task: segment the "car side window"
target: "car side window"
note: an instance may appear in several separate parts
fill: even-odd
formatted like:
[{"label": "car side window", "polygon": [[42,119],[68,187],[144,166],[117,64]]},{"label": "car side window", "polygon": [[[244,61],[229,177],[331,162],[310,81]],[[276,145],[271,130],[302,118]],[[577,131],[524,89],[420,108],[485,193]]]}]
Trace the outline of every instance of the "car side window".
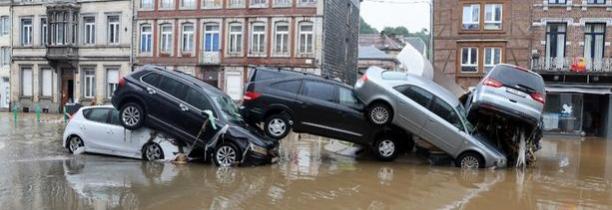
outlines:
[{"label": "car side window", "polygon": [[275,83],[271,85],[272,88],[290,93],[294,93],[297,94],[300,88],[301,82],[300,80],[293,80],[291,81],[287,81]]},{"label": "car side window", "polygon": [[432,94],[425,90],[418,87],[410,86],[399,86],[401,87],[396,87],[396,90],[400,91],[402,94],[416,102],[422,106],[427,108],[429,104],[433,98],[433,94]]},{"label": "car side window", "polygon": [[339,90],[339,100],[340,104],[348,106],[355,106],[359,105],[359,102],[355,96],[354,92],[351,90],[346,88],[342,88],[342,86]]},{"label": "car side window", "polygon": [[152,74],[144,75],[146,76],[142,77],[142,80],[148,84],[152,85],[156,87],[158,87],[160,78],[160,75],[155,73],[150,73]]},{"label": "car side window", "polygon": [[189,87],[185,85],[176,80],[171,78],[166,77],[161,80],[159,87],[161,90],[179,99],[183,100],[185,95],[185,90]]},{"label": "car side window", "polygon": [[456,111],[449,105],[445,102],[439,99],[435,99],[431,107],[431,111],[459,129],[463,131],[463,126],[459,117]]},{"label": "car side window", "polygon": [[332,102],[336,102],[335,98],[336,96],[335,95],[336,87],[333,85],[320,82],[310,81],[304,81],[304,87],[302,92],[305,96],[321,100]]},{"label": "car side window", "polygon": [[195,89],[193,88],[188,88],[185,98],[185,102],[201,110],[205,110],[208,109],[212,110],[210,104],[204,95],[203,95]]},{"label": "car side window", "polygon": [[109,113],[111,113],[110,122],[110,123],[114,125],[118,125],[121,126],[121,125],[119,117],[119,111],[114,109]]},{"label": "car side window", "polygon": [[101,123],[108,123],[108,119],[110,111],[110,109],[102,108],[93,108],[95,109],[91,109],[86,113],[85,118],[91,121],[93,121]]}]

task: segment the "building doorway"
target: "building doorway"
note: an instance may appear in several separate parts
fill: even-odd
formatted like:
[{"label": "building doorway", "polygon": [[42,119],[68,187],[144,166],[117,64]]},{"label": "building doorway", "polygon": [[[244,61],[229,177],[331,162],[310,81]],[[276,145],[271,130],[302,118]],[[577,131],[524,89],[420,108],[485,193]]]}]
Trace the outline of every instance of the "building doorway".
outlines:
[{"label": "building doorway", "polygon": [[63,107],[68,103],[73,103],[75,102],[74,91],[74,70],[72,69],[62,69],[61,90],[60,94],[61,92],[60,110],[63,110]]},{"label": "building doorway", "polygon": [[586,136],[603,136],[606,128],[605,123],[604,123],[606,119],[608,106],[608,99],[607,95],[584,94],[583,113],[583,117],[582,130],[585,132]]},{"label": "building doorway", "polygon": [[9,108],[10,95],[10,89],[9,78],[7,77],[2,77],[0,81],[0,108]]}]

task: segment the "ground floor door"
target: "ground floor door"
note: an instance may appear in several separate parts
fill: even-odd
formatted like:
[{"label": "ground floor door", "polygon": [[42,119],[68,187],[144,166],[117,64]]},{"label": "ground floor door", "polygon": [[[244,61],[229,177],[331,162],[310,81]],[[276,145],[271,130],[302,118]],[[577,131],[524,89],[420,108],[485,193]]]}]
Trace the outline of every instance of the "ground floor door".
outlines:
[{"label": "ground floor door", "polygon": [[243,80],[243,75],[241,71],[230,71],[226,70],[225,73],[225,91],[232,99],[236,101],[241,99],[242,98],[244,81]]},{"label": "ground floor door", "polygon": [[569,92],[565,93],[551,93],[547,94],[546,102],[543,116],[544,130],[552,133],[576,135],[595,136],[604,136],[606,131],[608,114],[609,99],[609,95],[604,94],[574,93]]},{"label": "ground floor door", "polygon": [[70,68],[65,68],[61,69],[61,79],[60,88],[61,86],[60,92],[61,98],[60,109],[63,110],[64,105],[67,103],[71,103],[75,102],[74,79],[74,69]]},{"label": "ground floor door", "polygon": [[0,108],[9,108],[10,96],[10,89],[9,78],[7,77],[4,77],[0,78]]}]

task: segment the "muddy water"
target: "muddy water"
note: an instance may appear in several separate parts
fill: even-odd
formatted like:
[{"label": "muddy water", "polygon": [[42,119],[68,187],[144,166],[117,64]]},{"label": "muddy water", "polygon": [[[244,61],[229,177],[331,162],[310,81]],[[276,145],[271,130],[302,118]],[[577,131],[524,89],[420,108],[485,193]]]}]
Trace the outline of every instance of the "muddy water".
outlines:
[{"label": "muddy water", "polygon": [[523,172],[514,169],[466,171],[447,166],[432,166],[426,161],[414,155],[406,155],[391,163],[381,163],[368,156],[353,158],[331,154],[323,149],[326,140],[310,137],[289,136],[282,144],[282,158],[279,164],[249,168],[220,168],[200,163],[185,165],[176,165],[169,163],[150,163],[134,160],[94,155],[69,156],[59,144],[63,127],[57,116],[44,116],[49,122],[36,124],[32,115],[24,115],[16,125],[12,121],[12,117],[3,112],[0,116],[0,209],[284,209],[579,209],[612,209],[612,154],[612,145],[601,139],[580,139],[547,137],[543,144],[543,150],[538,153],[538,165]]}]

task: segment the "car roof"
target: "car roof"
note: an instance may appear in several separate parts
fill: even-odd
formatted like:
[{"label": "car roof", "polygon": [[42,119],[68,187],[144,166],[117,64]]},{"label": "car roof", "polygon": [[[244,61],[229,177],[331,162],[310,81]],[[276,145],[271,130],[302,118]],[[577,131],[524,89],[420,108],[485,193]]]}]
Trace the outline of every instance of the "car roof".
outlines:
[{"label": "car roof", "polygon": [[[373,76],[393,87],[401,85],[411,85],[419,87],[430,92],[450,105],[454,107],[460,104],[458,98],[452,93],[448,90],[431,80],[429,80],[419,76],[412,75],[408,73],[394,71],[390,71],[377,67],[373,66],[368,69],[366,73],[368,77]],[[389,73],[391,74],[388,78],[383,78],[383,74]]]},{"label": "car roof", "polygon": [[257,71],[277,72],[281,73],[285,73],[289,76],[282,77],[282,78],[266,80],[258,81],[254,81],[255,83],[260,82],[267,81],[271,81],[275,82],[288,80],[299,79],[308,79],[322,81],[335,84],[349,89],[352,89],[353,87],[347,84],[340,81],[311,73],[305,72],[301,72],[288,69],[280,68],[258,67],[257,68],[253,68]]},{"label": "car roof", "polygon": [[219,94],[224,95],[224,93],[215,87],[203,81],[198,79],[194,76],[181,71],[175,70],[167,70],[161,67],[152,65],[147,65],[146,67],[145,65],[145,70],[149,70],[153,72],[157,71],[158,72],[162,72],[170,74],[176,77],[180,78],[197,86],[202,88],[202,89],[210,94]]}]

